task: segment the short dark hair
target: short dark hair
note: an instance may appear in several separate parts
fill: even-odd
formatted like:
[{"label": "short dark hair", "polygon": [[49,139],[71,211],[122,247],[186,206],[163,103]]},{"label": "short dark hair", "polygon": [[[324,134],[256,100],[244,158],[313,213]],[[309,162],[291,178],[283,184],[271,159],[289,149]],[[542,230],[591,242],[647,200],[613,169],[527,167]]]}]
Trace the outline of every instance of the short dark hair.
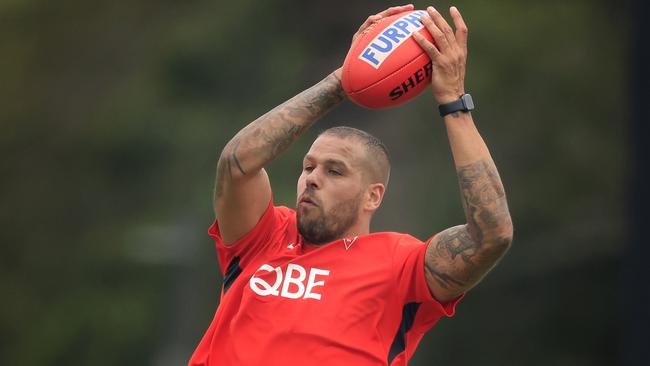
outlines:
[{"label": "short dark hair", "polygon": [[367,132],[352,127],[344,126],[337,126],[325,130],[319,133],[319,136],[327,134],[328,135],[333,135],[342,138],[355,138],[364,144],[367,149],[367,155],[375,179],[386,186],[388,185],[390,173],[390,158],[388,150],[386,146],[381,140]]}]

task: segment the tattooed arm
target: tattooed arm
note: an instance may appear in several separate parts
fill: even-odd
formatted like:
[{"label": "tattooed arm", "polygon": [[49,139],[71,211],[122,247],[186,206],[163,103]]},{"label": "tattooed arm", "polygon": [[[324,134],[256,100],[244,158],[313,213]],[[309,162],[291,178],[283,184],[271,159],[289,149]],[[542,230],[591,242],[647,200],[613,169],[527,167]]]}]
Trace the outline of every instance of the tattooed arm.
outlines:
[{"label": "tattooed arm", "polygon": [[[502,183],[487,147],[474,124],[471,114],[467,112],[456,112],[444,117],[445,123],[459,182],[466,224],[447,229],[434,236],[428,244],[425,259],[425,274],[429,288],[434,296],[441,302],[449,301],[472,288],[498,261],[508,249],[512,240],[513,228]],[[455,33],[439,12],[430,7],[422,21],[435,40],[437,47],[416,33],[414,38],[432,59],[432,85],[434,97],[439,104],[447,103],[455,100],[464,93],[464,81],[467,51],[467,28],[458,10],[453,6],[450,11],[456,29]]]},{"label": "tattooed arm", "polygon": [[340,68],[317,84],[278,106],[245,127],[230,140],[223,150],[217,165],[216,183],[214,194],[214,207],[224,242],[233,243],[253,228],[260,219],[271,199],[271,189],[268,177],[264,167],[278,156],[299,136],[316,121],[344,99],[344,94],[340,81]]},{"label": "tattooed arm", "polygon": [[462,203],[467,223],[447,229],[434,236],[429,243],[425,259],[425,273],[429,287],[435,297],[442,302],[448,301],[465,292],[478,283],[481,279],[498,261],[510,246],[513,234],[513,228],[503,186],[494,163],[484,142],[479,134],[469,113],[455,113],[445,117],[445,122],[459,181]]}]

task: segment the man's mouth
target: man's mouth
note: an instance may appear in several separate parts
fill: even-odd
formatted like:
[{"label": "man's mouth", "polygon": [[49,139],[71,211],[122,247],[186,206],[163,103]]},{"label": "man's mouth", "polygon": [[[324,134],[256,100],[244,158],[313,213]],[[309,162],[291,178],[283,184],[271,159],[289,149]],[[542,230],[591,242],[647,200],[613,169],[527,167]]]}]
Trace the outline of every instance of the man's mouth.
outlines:
[{"label": "man's mouth", "polygon": [[318,206],[314,201],[314,200],[308,197],[302,197],[299,202],[299,204],[305,204],[309,205]]}]

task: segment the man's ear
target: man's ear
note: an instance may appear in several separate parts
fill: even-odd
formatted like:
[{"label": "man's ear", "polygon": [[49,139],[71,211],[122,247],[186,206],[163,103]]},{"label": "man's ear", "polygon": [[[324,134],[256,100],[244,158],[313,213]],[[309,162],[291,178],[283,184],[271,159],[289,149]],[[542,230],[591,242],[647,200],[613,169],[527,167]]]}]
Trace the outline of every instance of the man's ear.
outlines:
[{"label": "man's ear", "polygon": [[366,196],[365,204],[364,205],[364,209],[368,211],[373,211],[377,210],[380,206],[385,192],[385,188],[384,184],[380,183],[375,183],[369,185],[367,189]]}]

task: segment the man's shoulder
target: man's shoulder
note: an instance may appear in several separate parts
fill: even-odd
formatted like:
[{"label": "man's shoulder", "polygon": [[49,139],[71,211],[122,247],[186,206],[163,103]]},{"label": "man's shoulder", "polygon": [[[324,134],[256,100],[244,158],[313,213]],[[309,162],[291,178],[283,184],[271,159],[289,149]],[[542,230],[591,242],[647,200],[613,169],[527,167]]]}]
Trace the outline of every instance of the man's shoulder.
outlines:
[{"label": "man's shoulder", "polygon": [[409,234],[397,232],[388,231],[386,232],[375,232],[368,235],[368,238],[375,242],[381,243],[381,244],[391,248],[402,247],[407,246],[405,247],[424,245],[423,241]]},{"label": "man's shoulder", "polygon": [[374,232],[368,235],[377,240],[384,240],[388,242],[398,242],[402,241],[407,242],[418,242],[422,243],[422,241],[415,237],[410,234],[398,232],[388,231],[382,232]]},{"label": "man's shoulder", "polygon": [[288,221],[295,220],[296,216],[296,213],[294,209],[284,206],[275,206],[273,207],[274,209],[276,218],[278,218],[283,221]]}]

